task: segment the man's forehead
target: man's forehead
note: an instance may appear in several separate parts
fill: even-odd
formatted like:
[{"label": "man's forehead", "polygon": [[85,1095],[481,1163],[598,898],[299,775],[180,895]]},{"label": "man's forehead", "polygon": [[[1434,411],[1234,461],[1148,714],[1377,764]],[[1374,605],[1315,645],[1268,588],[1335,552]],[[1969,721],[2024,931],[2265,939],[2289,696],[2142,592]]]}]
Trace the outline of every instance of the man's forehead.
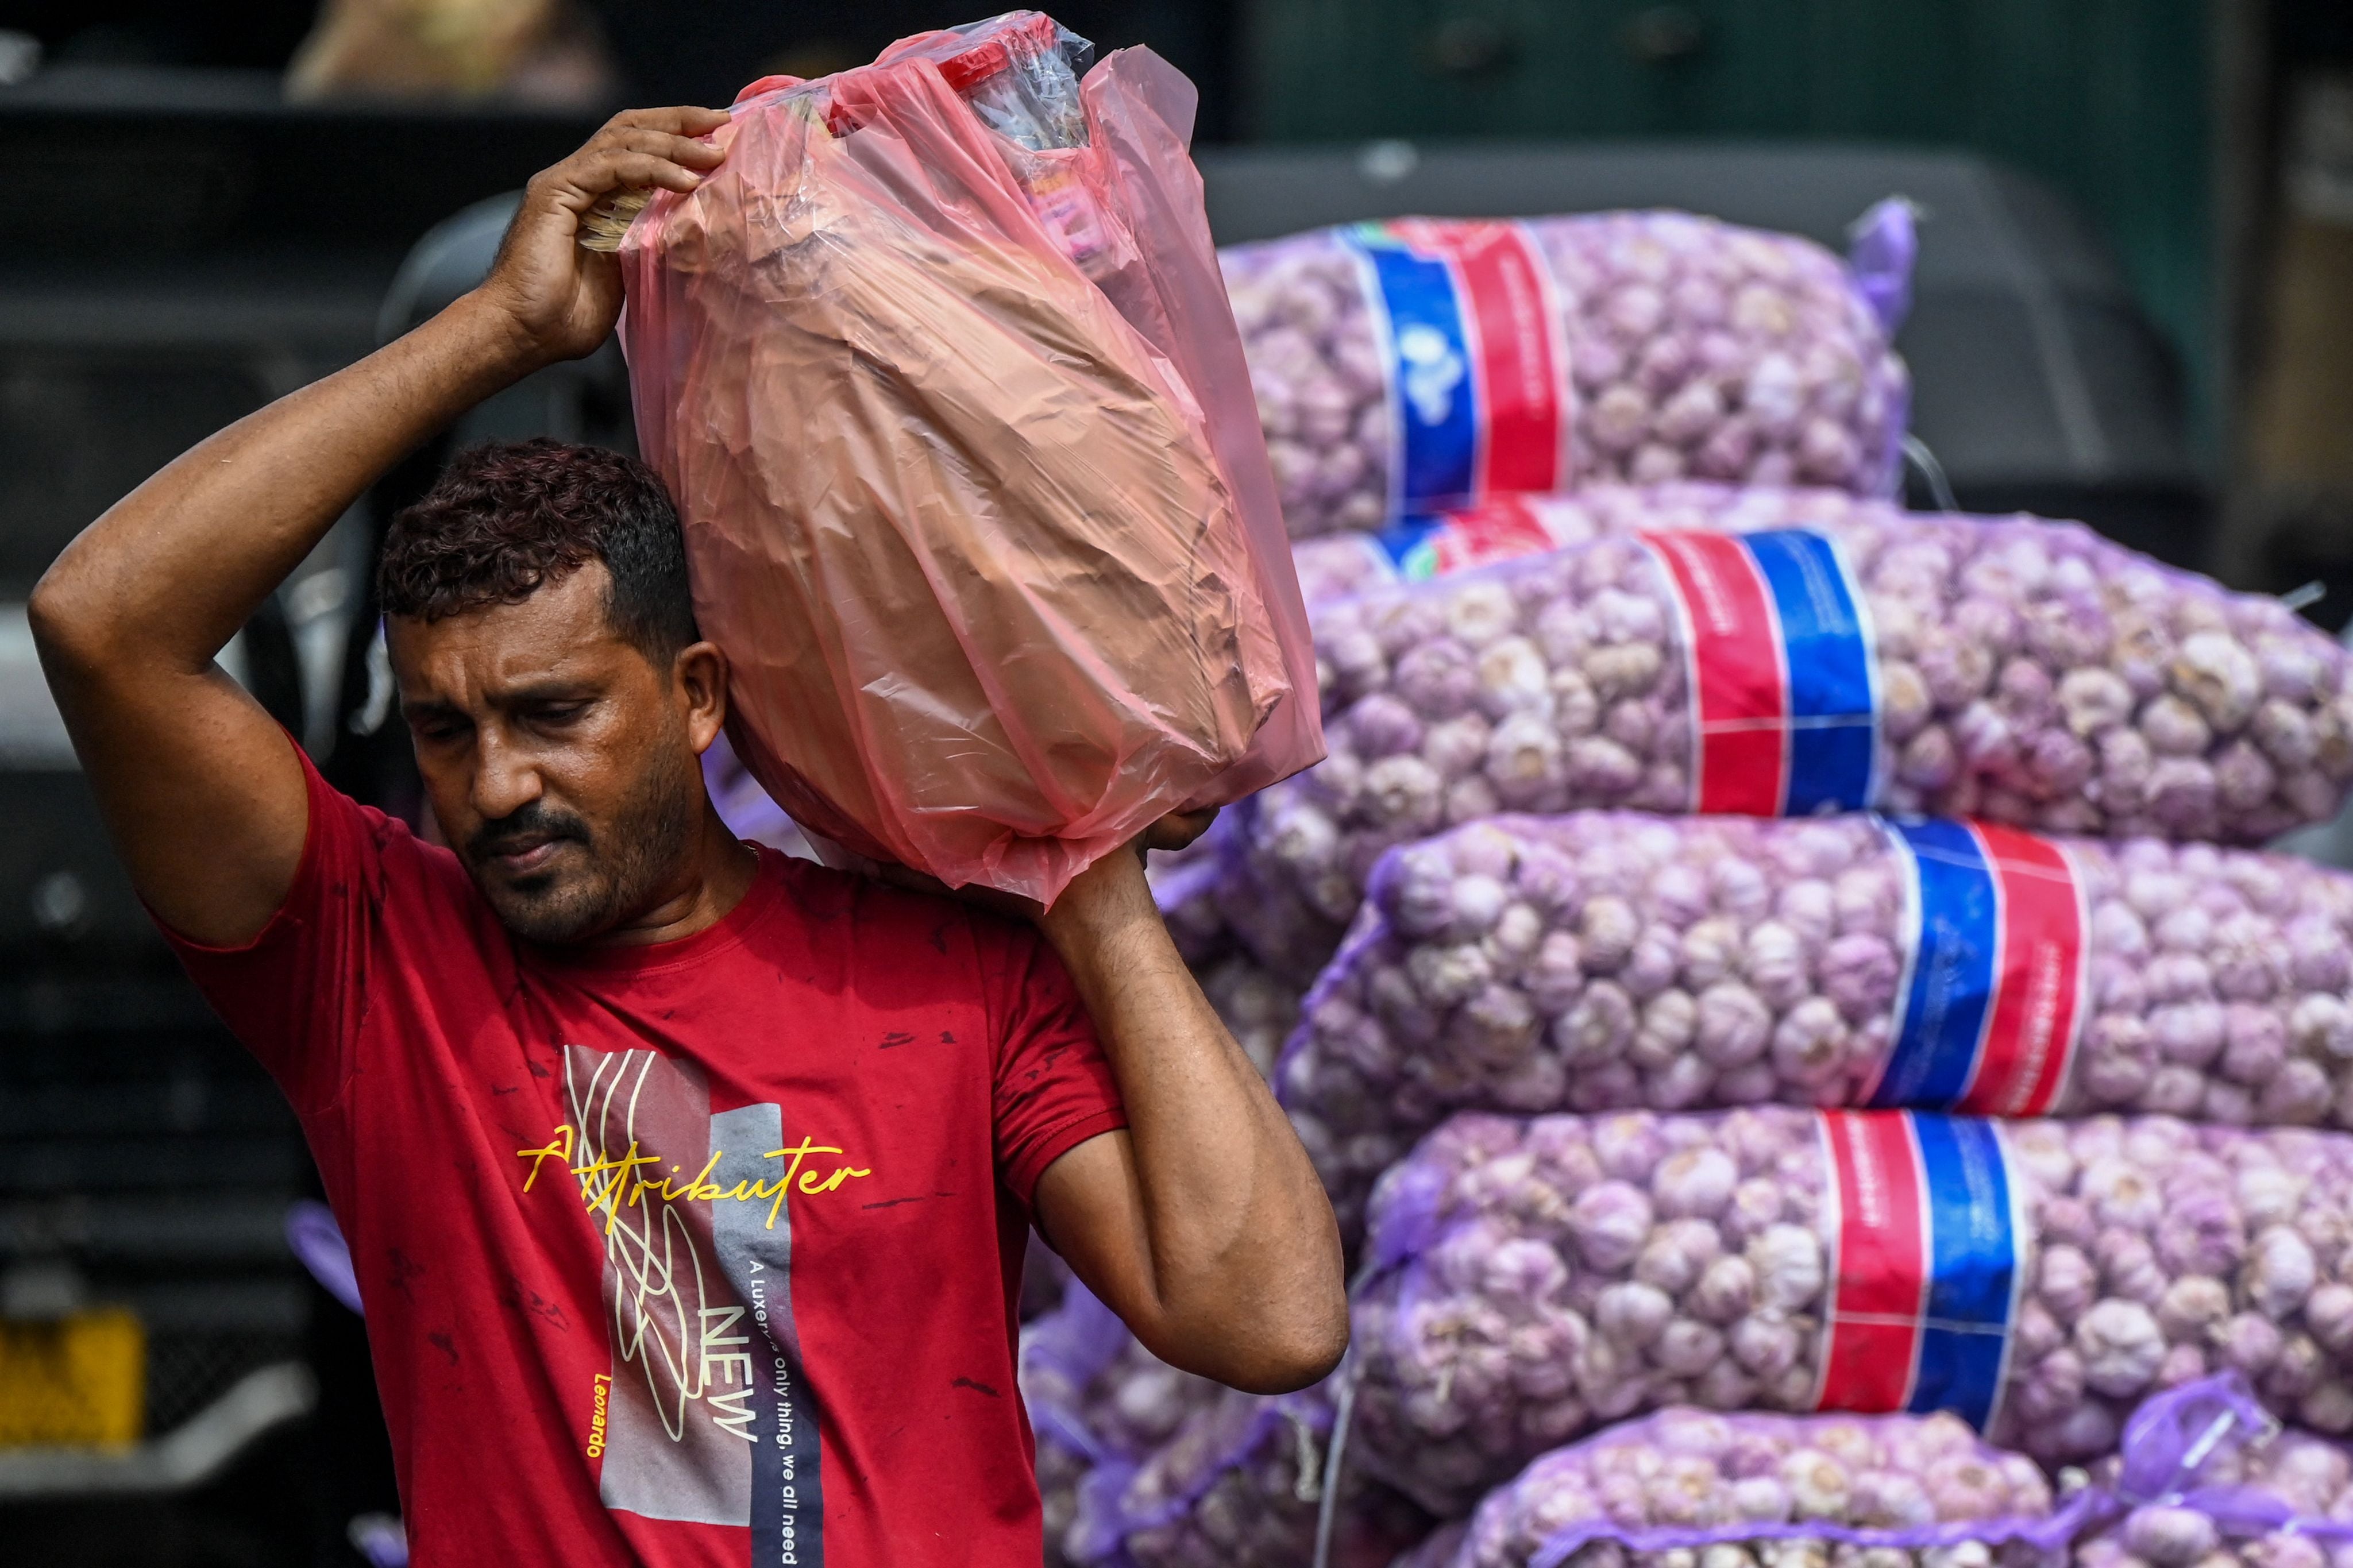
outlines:
[{"label": "man's forehead", "polygon": [[608,578],[601,563],[591,562],[518,602],[486,605],[429,621],[387,616],[387,637],[396,670],[405,692],[414,697],[448,685],[489,690],[568,678],[589,679],[609,674],[616,663],[637,651],[611,627],[607,606]]}]

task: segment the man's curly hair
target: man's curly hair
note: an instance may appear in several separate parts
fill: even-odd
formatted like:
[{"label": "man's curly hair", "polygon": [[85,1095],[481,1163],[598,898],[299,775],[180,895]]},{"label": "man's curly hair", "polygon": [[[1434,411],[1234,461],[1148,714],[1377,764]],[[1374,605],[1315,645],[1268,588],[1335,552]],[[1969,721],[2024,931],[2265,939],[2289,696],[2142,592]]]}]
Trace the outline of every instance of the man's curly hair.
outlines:
[{"label": "man's curly hair", "polygon": [[542,438],[478,445],[458,455],[426,495],[394,516],[376,573],[379,604],[385,614],[428,622],[497,604],[518,604],[544,584],[559,581],[592,559],[604,562],[611,581],[607,614],[612,629],[666,671],[677,652],[698,639],[682,538],[676,511],[659,477],[643,463],[611,450]]}]

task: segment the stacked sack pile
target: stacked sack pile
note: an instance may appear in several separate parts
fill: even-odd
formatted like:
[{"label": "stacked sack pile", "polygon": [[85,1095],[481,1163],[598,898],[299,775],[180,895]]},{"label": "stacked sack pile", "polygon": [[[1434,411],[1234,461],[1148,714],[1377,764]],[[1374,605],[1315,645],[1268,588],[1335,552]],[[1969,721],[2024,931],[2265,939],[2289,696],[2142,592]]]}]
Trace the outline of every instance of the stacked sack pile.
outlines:
[{"label": "stacked sack pile", "polygon": [[1906,513],[1894,501],[1907,383],[1889,343],[1907,297],[1910,214],[1893,203],[1869,215],[1848,262],[1807,243],[1674,214],[1366,226],[1227,252],[1227,276],[1314,628],[1328,761],[1229,810],[1208,840],[1152,871],[1180,946],[1254,1056],[1290,1028],[1271,1079],[1331,1190],[1356,1268],[1350,1359],[1323,1386],[1275,1399],[1237,1395],[1158,1365],[1076,1287],[1024,1343],[1056,1563],[1790,1568],[1819,1563],[2353,1564],[2353,881],[2259,847],[2337,809],[2353,775],[2353,690],[2343,651],[2281,605],[2168,569],[2064,522]]}]

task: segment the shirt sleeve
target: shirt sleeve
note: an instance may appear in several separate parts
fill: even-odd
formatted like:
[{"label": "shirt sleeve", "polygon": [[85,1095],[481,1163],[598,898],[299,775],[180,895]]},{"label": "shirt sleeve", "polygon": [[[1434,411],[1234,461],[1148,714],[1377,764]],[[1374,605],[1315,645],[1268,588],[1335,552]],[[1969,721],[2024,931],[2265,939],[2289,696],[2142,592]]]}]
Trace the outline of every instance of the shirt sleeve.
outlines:
[{"label": "shirt sleeve", "polygon": [[1029,1205],[1039,1178],[1056,1159],[1087,1139],[1128,1125],[1124,1106],[1094,1026],[1058,954],[1033,931],[1020,931],[1004,944],[999,973],[990,977],[994,1016],[1002,1021],[998,1033],[994,1112],[997,1164],[1001,1181],[1024,1205]]},{"label": "shirt sleeve", "polygon": [[297,744],[308,788],[308,824],[301,859],[284,902],[253,940],[235,947],[215,947],[186,939],[157,918],[156,923],[201,994],[304,1115],[336,1101],[350,1077],[372,980],[370,932],[384,900],[385,845],[406,829],[330,787]]}]

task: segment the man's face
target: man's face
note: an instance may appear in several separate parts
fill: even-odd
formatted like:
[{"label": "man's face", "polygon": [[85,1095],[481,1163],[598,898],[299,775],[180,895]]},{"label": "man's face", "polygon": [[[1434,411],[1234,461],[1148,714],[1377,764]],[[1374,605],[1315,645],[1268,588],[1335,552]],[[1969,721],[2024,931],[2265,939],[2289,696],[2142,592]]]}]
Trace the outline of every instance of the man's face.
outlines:
[{"label": "man's face", "polygon": [[501,921],[521,937],[558,944],[591,940],[668,897],[683,872],[704,804],[696,754],[717,726],[695,681],[678,679],[615,632],[607,620],[607,571],[594,560],[518,604],[495,605],[428,623],[388,616],[388,645],[428,797],[443,831]]}]

